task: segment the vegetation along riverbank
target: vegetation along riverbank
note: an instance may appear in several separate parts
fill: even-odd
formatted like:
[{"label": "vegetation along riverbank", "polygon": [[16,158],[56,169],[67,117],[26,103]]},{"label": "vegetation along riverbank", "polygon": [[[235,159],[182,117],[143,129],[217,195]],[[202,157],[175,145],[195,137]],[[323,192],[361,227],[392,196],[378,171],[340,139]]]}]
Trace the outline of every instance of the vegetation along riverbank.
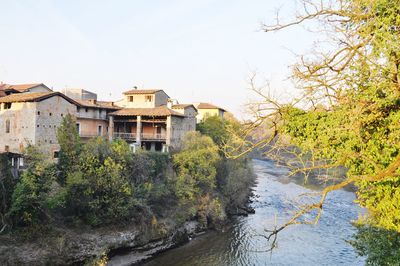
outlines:
[{"label": "vegetation along riverbank", "polygon": [[58,140],[61,147],[58,162],[50,161],[34,146],[28,147],[26,155],[27,168],[18,179],[14,179],[8,170],[7,160],[2,160],[1,185],[0,195],[2,204],[0,208],[2,234],[0,236],[0,265],[27,264],[33,265],[54,264],[60,265],[77,264],[95,264],[105,260],[117,250],[138,250],[137,262],[147,258],[153,254],[188,241],[190,236],[208,229],[220,229],[228,222],[231,215],[245,214],[247,210],[245,206],[255,179],[247,158],[243,157],[234,161],[226,158],[221,150],[222,145],[234,141],[227,128],[240,130],[240,124],[233,119],[208,118],[198,126],[198,131],[187,133],[180,149],[170,153],[163,153],[139,151],[133,154],[126,142],[122,140],[109,141],[100,137],[85,143],[81,142],[72,116],[66,116],[58,131]]}]

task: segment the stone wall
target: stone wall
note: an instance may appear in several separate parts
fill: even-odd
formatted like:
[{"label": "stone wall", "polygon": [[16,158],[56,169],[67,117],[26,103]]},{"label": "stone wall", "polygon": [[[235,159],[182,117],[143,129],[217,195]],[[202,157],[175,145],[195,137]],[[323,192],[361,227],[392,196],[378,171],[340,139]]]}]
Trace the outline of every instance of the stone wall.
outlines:
[{"label": "stone wall", "polygon": [[[19,153],[23,152],[23,148],[30,144],[35,144],[36,120],[36,107],[37,103],[12,103],[11,108],[9,109],[4,109],[4,104],[1,104],[0,117],[0,152],[6,151],[6,147],[7,145],[10,152]],[[10,124],[10,132],[6,134],[6,124],[8,120]]]},{"label": "stone wall", "polygon": [[44,152],[52,154],[54,151],[58,151],[59,147],[57,139],[57,129],[60,125],[63,119],[68,113],[74,115],[75,115],[76,111],[76,106],[67,101],[63,98],[59,96],[53,96],[53,97],[46,99],[36,103],[36,110],[35,115],[36,119],[35,136],[35,140],[34,144],[38,145]]}]

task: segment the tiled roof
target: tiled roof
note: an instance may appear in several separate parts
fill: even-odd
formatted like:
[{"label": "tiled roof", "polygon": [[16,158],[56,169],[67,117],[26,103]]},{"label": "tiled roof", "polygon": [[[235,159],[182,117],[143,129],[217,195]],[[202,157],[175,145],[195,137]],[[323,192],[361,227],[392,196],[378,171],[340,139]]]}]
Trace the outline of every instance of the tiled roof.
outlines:
[{"label": "tiled roof", "polygon": [[163,90],[148,90],[140,89],[142,90],[136,89],[132,89],[134,90],[130,90],[123,93],[124,94],[153,94],[157,92],[161,91]]},{"label": "tiled roof", "polygon": [[113,106],[113,102],[102,101],[84,100],[76,100],[76,102],[78,102],[80,106],[85,107],[98,108],[111,109],[118,110],[122,108],[114,105]]},{"label": "tiled roof", "polygon": [[37,92],[35,93],[21,93],[13,94],[3,97],[0,98],[0,103],[4,103],[23,102],[38,102],[49,98],[55,96],[59,96],[65,99],[71,103],[74,104],[79,104],[63,94],[59,92]]},{"label": "tiled roof", "polygon": [[193,104],[176,104],[171,107],[174,109],[184,109],[191,106],[195,108]]},{"label": "tiled roof", "polygon": [[199,103],[194,105],[197,107],[195,108],[200,109],[220,109],[224,111],[226,110],[222,108],[209,103]]},{"label": "tiled roof", "polygon": [[152,116],[156,117],[165,116],[175,116],[184,117],[184,115],[170,109],[165,106],[159,106],[161,107],[149,108],[126,108],[110,113],[110,115],[117,116]]},{"label": "tiled roof", "polygon": [[18,92],[24,92],[28,91],[28,90],[39,86],[43,86],[47,88],[43,83],[34,83],[32,84],[18,84],[14,85],[8,84],[0,84],[0,90],[14,90]]}]

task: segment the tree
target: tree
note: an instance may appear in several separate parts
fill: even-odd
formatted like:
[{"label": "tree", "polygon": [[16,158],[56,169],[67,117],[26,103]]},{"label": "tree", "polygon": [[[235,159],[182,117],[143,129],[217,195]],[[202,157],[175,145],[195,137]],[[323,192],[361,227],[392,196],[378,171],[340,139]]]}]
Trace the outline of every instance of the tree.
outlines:
[{"label": "tree", "polygon": [[203,121],[197,125],[197,130],[203,134],[208,136],[211,137],[215,144],[219,145],[217,146],[222,146],[228,137],[228,133],[226,127],[226,121],[218,116],[209,116]]},{"label": "tree", "polygon": [[54,165],[46,159],[45,155],[40,152],[35,146],[28,146],[25,157],[28,167],[26,171],[24,171],[13,192],[12,197],[12,204],[8,214],[13,222],[14,225],[21,226],[31,226],[38,225],[49,217],[47,209],[47,195],[50,190],[52,182],[55,180],[56,174]]},{"label": "tree", "polygon": [[64,183],[66,179],[68,173],[72,171],[75,167],[78,160],[81,149],[81,143],[79,135],[76,124],[76,120],[71,114],[67,114],[63,119],[60,126],[57,130],[57,136],[58,142],[60,146],[58,167],[59,171],[59,182]]},{"label": "tree", "polygon": [[[357,195],[359,204],[368,209],[368,215],[364,222],[375,227],[400,232],[400,181],[399,177],[400,157],[400,101],[400,2],[385,0],[349,0],[327,1],[301,0],[303,8],[292,22],[282,23],[280,19],[273,25],[263,25],[266,32],[282,30],[286,28],[311,21],[320,26],[319,30],[327,36],[324,41],[330,44],[328,52],[326,46],[317,53],[301,56],[298,63],[293,67],[293,79],[303,91],[303,96],[288,104],[282,104],[266,94],[252,82],[253,89],[263,100],[251,106],[255,116],[253,123],[249,124],[245,133],[251,132],[258,127],[268,125],[268,136],[255,143],[253,147],[268,147],[268,154],[281,155],[292,155],[308,162],[293,170],[293,173],[344,166],[348,169],[346,177],[337,184],[325,188],[313,204],[305,206],[286,223],[272,230],[269,239],[275,242],[277,233],[292,224],[301,223],[304,213],[315,213],[314,219],[305,222],[316,223],[320,216],[327,193],[353,183],[358,187]],[[237,156],[243,153],[230,155]]]},{"label": "tree", "polygon": [[7,214],[9,210],[12,203],[12,194],[16,185],[16,181],[13,177],[11,171],[11,166],[6,155],[0,154],[0,234],[9,226],[11,225],[11,220],[10,222]]},{"label": "tree", "polygon": [[131,153],[126,142],[120,141],[110,142],[100,137],[95,139],[90,140],[83,148],[76,163],[76,169],[67,174],[65,194],[65,205],[68,211],[92,225],[106,224],[113,221],[123,220],[129,217],[133,202],[133,188],[128,178],[129,173],[126,170],[131,157]]},{"label": "tree", "polygon": [[188,132],[185,137],[182,145],[183,147],[181,151],[173,156],[173,164],[177,174],[176,191],[178,198],[187,199],[193,199],[200,195],[210,193],[216,184],[216,176],[217,172],[216,168],[217,164],[220,159],[218,152],[218,147],[213,142],[211,138],[207,136],[203,136],[198,132]]}]

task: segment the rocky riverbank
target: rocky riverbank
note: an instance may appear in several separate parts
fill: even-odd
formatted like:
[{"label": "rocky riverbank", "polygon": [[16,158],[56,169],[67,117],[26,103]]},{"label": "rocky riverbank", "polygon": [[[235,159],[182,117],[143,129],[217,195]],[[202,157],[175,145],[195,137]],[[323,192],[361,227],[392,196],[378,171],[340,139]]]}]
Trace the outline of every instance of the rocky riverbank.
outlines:
[{"label": "rocky riverbank", "polygon": [[[196,221],[189,221],[182,224],[178,224],[170,219],[159,220],[157,226],[151,225],[122,225],[97,228],[55,228],[43,233],[37,233],[38,237],[31,237],[27,239],[18,234],[0,236],[0,265],[76,265],[91,264],[98,261],[109,261],[109,265],[134,265],[149,259],[159,253],[186,243],[196,236],[205,232],[208,228]],[[229,216],[246,215],[255,212],[249,205],[249,194],[245,203],[231,210],[227,210]]]},{"label": "rocky riverbank", "polygon": [[15,237],[5,236],[0,236],[0,265],[80,265],[89,262],[93,262],[97,260],[107,259],[109,255],[122,250],[128,250],[136,254],[134,258],[132,256],[132,263],[137,263],[152,256],[157,253],[174,247],[183,244],[196,234],[205,230],[196,221],[191,221],[179,226],[169,222],[162,223],[162,230],[147,227],[131,225],[112,227],[106,227],[98,229],[56,229],[39,238],[28,240],[22,240]]}]

